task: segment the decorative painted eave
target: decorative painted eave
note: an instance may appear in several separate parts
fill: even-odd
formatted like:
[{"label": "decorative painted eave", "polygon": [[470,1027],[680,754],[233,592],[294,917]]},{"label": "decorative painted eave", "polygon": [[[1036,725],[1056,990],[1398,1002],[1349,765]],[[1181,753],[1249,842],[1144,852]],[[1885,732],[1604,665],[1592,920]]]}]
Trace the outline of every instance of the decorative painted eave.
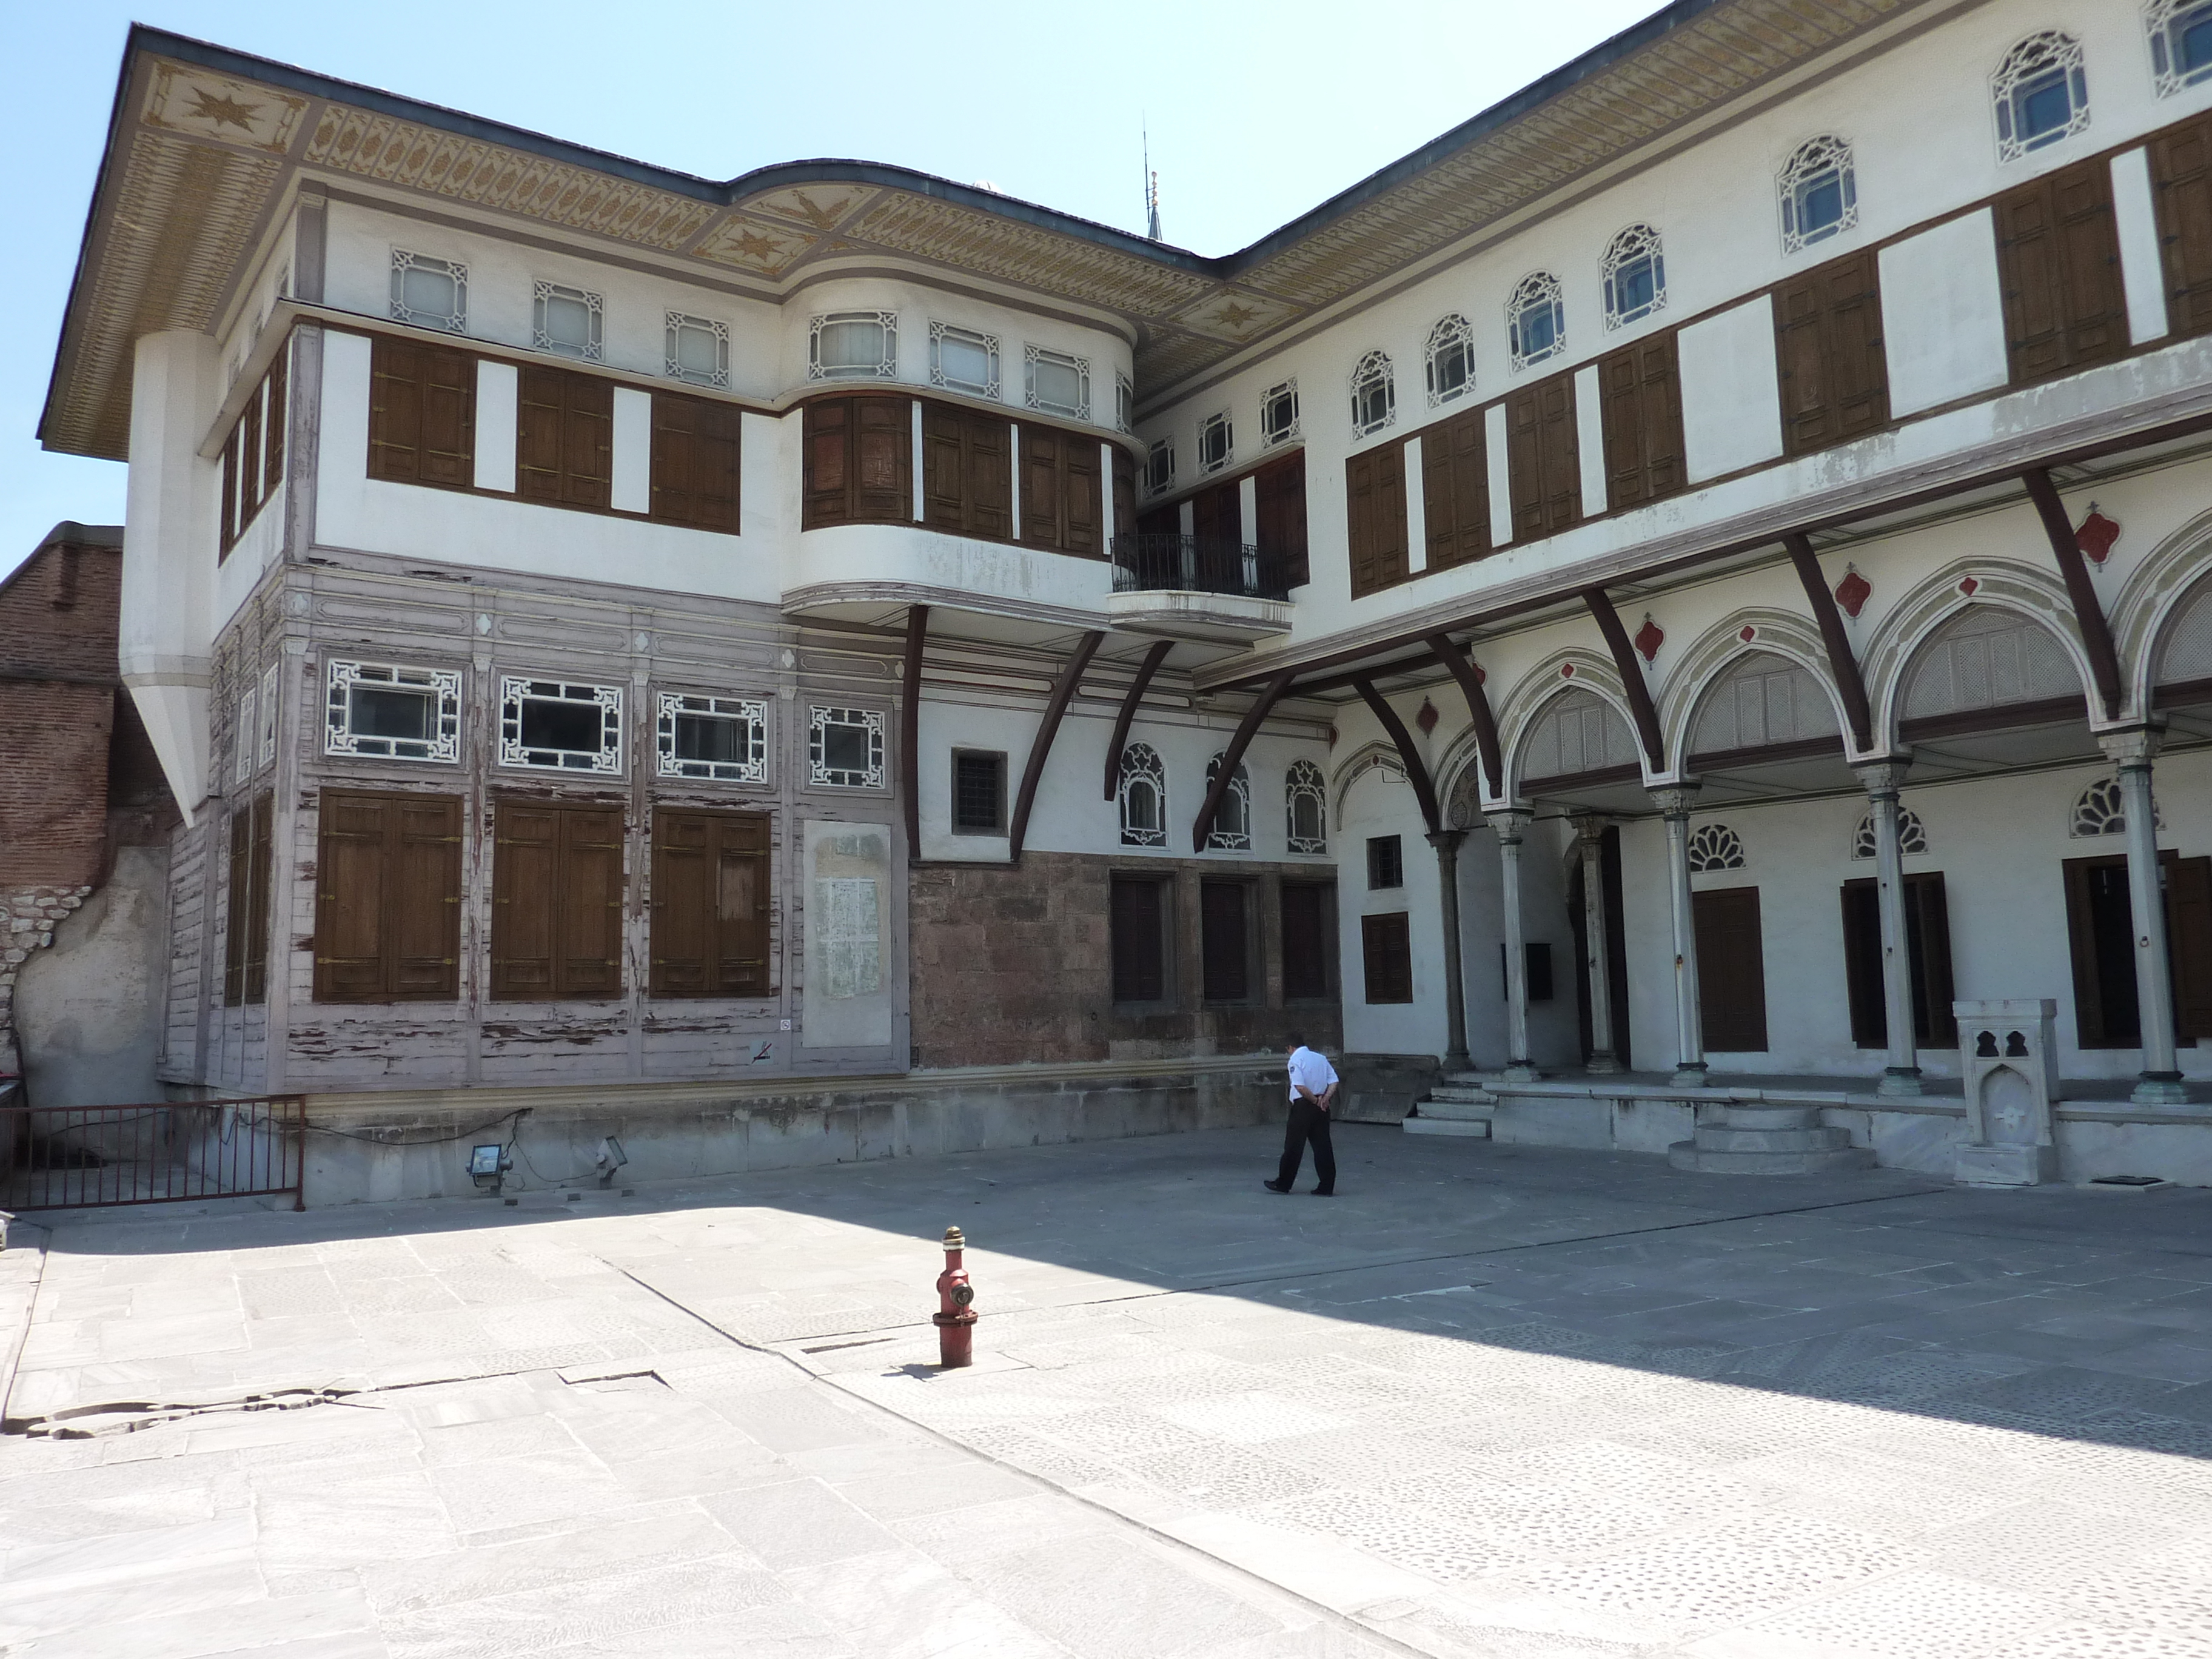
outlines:
[{"label": "decorative painted eave", "polygon": [[1881,22],[1957,0],[1681,0],[1237,254],[1214,259],[990,191],[884,164],[831,159],[779,164],[718,184],[143,27],[132,29],[40,434],[46,448],[112,459],[126,456],[132,343],[152,331],[216,328],[270,223],[296,187],[371,191],[473,208],[712,273],[719,281],[775,299],[817,266],[872,256],[965,273],[1121,317],[1136,333],[1138,383],[1153,403],[1230,356],[1423,259]]}]

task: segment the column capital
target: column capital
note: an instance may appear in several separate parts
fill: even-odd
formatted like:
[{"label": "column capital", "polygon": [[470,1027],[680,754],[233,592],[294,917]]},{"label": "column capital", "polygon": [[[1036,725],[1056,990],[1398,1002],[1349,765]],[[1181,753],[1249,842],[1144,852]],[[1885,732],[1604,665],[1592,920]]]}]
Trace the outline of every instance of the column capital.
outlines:
[{"label": "column capital", "polygon": [[1464,841],[1468,831],[1462,829],[1444,829],[1426,833],[1425,837],[1430,845],[1443,854],[1455,851]]},{"label": "column capital", "polygon": [[1587,841],[1595,841],[1612,823],[1612,819],[1605,814],[1594,812],[1582,812],[1572,815],[1569,820],[1581,837]]},{"label": "column capital", "polygon": [[1686,818],[1695,809],[1700,786],[1695,781],[1651,788],[1648,792],[1666,817]]},{"label": "column capital", "polygon": [[2147,723],[2141,726],[2097,733],[2096,740],[2107,758],[2122,769],[2149,766],[2160,746],[2162,735],[2161,727]]},{"label": "column capital", "polygon": [[1534,814],[1531,810],[1522,807],[1507,807],[1489,811],[1486,815],[1486,821],[1493,830],[1501,844],[1518,844]]},{"label": "column capital", "polygon": [[1893,755],[1874,761],[1853,764],[1851,769],[1870,797],[1895,797],[1901,789],[1910,766],[1910,757]]}]

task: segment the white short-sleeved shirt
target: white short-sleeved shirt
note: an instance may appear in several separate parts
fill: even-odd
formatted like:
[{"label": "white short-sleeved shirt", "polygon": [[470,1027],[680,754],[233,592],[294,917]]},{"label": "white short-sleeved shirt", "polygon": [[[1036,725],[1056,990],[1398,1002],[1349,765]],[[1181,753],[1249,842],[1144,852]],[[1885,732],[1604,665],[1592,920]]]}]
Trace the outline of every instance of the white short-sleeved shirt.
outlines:
[{"label": "white short-sleeved shirt", "polygon": [[1339,1081],[1338,1075],[1325,1055],[1307,1047],[1302,1047],[1291,1053],[1288,1064],[1290,1097],[1294,1103],[1298,1098],[1297,1088],[1302,1085],[1317,1099],[1323,1095],[1328,1088]]}]

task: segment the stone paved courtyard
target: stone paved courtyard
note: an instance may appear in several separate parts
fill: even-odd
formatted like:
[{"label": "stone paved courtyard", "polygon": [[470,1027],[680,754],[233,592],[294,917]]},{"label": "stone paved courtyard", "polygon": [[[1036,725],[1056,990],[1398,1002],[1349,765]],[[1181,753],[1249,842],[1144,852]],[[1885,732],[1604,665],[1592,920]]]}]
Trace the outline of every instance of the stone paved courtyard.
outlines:
[{"label": "stone paved courtyard", "polygon": [[[0,1653],[135,1658],[766,1655],[1367,1656],[2212,1656],[2212,1193],[1964,1192],[1887,1171],[1789,1182],[1680,1175],[1659,1160],[1515,1148],[1346,1126],[1335,1201],[1262,1192],[1273,1136],[1246,1131],[824,1170],[615,1194],[282,1213],[143,1210],[60,1219],[44,1259],[28,1227],[0,1264],[0,1310],[23,1340],[0,1443]],[[945,1224],[966,1228],[982,1317],[973,1370],[939,1375],[927,1318]]]}]

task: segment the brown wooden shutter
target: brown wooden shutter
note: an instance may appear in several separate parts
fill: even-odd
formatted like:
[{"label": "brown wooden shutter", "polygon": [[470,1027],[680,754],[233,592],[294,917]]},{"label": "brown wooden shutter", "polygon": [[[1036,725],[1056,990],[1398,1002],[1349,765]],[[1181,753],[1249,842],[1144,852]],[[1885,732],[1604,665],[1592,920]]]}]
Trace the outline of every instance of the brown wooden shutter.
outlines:
[{"label": "brown wooden shutter", "polygon": [[1006,540],[1012,536],[1012,423],[1001,418],[976,411],[963,411],[967,534]]},{"label": "brown wooden shutter", "polygon": [[561,840],[557,908],[558,956],[556,964],[556,994],[564,999],[605,1000],[622,994],[623,914],[624,899],[623,814],[619,809],[568,808],[561,811]]},{"label": "brown wooden shutter", "polygon": [[368,473],[370,477],[410,482],[422,482],[422,348],[414,343],[379,336],[372,340],[372,378]]},{"label": "brown wooden shutter", "polygon": [[1768,1047],[1759,889],[1750,887],[1698,891],[1692,896],[1704,1047],[1716,1052],[1764,1052]]},{"label": "brown wooden shutter", "polygon": [[385,934],[389,942],[386,973],[387,994],[394,1000],[450,1000],[459,996],[459,912],[462,897],[461,839],[463,800],[456,796],[404,794],[391,797],[389,866],[395,878],[387,894],[390,918]]},{"label": "brown wooden shutter", "polygon": [[1400,912],[1362,916],[1362,945],[1364,1001],[1370,1004],[1411,1003],[1413,1000],[1408,913]]},{"label": "brown wooden shutter", "polygon": [[239,458],[240,480],[236,524],[240,532],[250,523],[266,498],[269,488],[262,477],[263,464],[262,386],[258,386],[240,416],[234,434]]},{"label": "brown wooden shutter", "polygon": [[1352,591],[1354,598],[1387,587],[1406,579],[1408,570],[1403,443],[1396,441],[1346,459],[1347,526],[1352,562]]},{"label": "brown wooden shutter", "polygon": [[1423,482],[1429,569],[1447,568],[1480,558],[1491,551],[1486,443],[1483,410],[1470,409],[1423,432]]},{"label": "brown wooden shutter", "polygon": [[2057,377],[2124,355],[2129,344],[2108,165],[2100,158],[2062,169],[1996,198],[1994,205],[2011,382],[2021,386]]},{"label": "brown wooden shutter", "polygon": [[1062,437],[1061,532],[1057,546],[1070,555],[1098,557],[1105,556],[1102,493],[1101,453],[1097,441],[1070,434]]},{"label": "brown wooden shutter", "polygon": [[766,996],[774,994],[770,933],[769,818],[764,813],[722,814],[718,820],[714,908],[717,927],[714,981],[716,991],[724,996]]},{"label": "brown wooden shutter", "polygon": [[2165,861],[2166,920],[2175,1005],[2177,1040],[2194,1043],[2212,1036],[2212,858],[2195,857]]},{"label": "brown wooden shutter", "polygon": [[245,1000],[245,972],[251,903],[252,813],[248,808],[234,811],[229,820],[229,836],[224,982],[222,1000],[225,1006],[240,1006]]},{"label": "brown wooden shutter", "polygon": [[278,350],[271,366],[267,382],[267,413],[263,481],[264,497],[271,492],[284,476],[288,409],[288,370],[290,345],[289,339]]},{"label": "brown wooden shutter", "polygon": [[534,365],[522,368],[520,380],[516,457],[518,493],[526,499],[557,502],[562,497],[562,371]]},{"label": "brown wooden shutter", "polygon": [[662,809],[654,816],[653,834],[649,992],[654,997],[702,996],[710,994],[710,936],[712,926],[714,828],[710,814]]},{"label": "brown wooden shutter", "polygon": [[1070,441],[1054,428],[1024,424],[1019,430],[1021,540],[1042,546],[1059,549],[1063,540],[1063,495],[1066,454]]},{"label": "brown wooden shutter", "polygon": [[320,798],[313,995],[317,1001],[354,1002],[450,1000],[458,996],[463,800],[459,796],[324,790]]},{"label": "brown wooden shutter", "polygon": [[656,391],[653,395],[650,516],[658,520],[734,534],[739,532],[741,412],[737,407],[688,396]]},{"label": "brown wooden shutter", "polygon": [[1285,883],[1281,885],[1279,903],[1284,997],[1288,1000],[1319,1000],[1328,997],[1329,982],[1326,917],[1332,890],[1322,884]]},{"label": "brown wooden shutter", "polygon": [[1205,1000],[1210,1002],[1231,1002],[1246,1000],[1249,991],[1246,884],[1237,881],[1204,881],[1200,883],[1203,981]]},{"label": "brown wooden shutter", "polygon": [[495,1000],[548,1000],[558,995],[556,966],[559,950],[561,814],[558,808],[504,800],[496,805],[490,994]]},{"label": "brown wooden shutter", "polygon": [[[1117,541],[1128,541],[1137,534],[1135,463],[1129,453],[1117,445],[1114,448],[1113,490],[1114,536]],[[1134,558],[1132,546],[1124,550],[1124,557]]]},{"label": "brown wooden shutter", "polygon": [[911,403],[908,399],[866,397],[854,398],[854,492],[850,513],[854,519],[872,522],[907,522],[911,520]]},{"label": "brown wooden shutter", "polygon": [[811,529],[849,521],[852,515],[852,399],[840,398],[811,402],[804,407],[804,486],[802,529]]},{"label": "brown wooden shutter", "polygon": [[239,431],[234,426],[222,452],[219,507],[219,564],[226,556],[238,538],[240,519],[239,506]]},{"label": "brown wooden shutter", "polygon": [[1684,448],[1675,335],[1671,331],[1635,343],[1602,358],[1597,365],[1604,438],[1608,509],[1642,505],[1679,491],[1685,485]]},{"label": "brown wooden shutter", "polygon": [[1110,880],[1109,914],[1114,1000],[1117,1002],[1157,1002],[1165,999],[1163,903],[1164,884],[1153,878],[1115,877]]},{"label": "brown wooden shutter", "polygon": [[1570,372],[1516,392],[1507,398],[1508,468],[1515,539],[1538,538],[1570,527],[1581,515],[1579,460],[1572,375]]},{"label": "brown wooden shutter", "polygon": [[426,347],[419,349],[422,370],[421,482],[467,488],[473,485],[473,402],[476,371],[475,360],[466,353],[445,348]]},{"label": "brown wooden shutter", "polygon": [[1874,252],[1863,252],[1834,260],[1778,286],[1773,295],[1785,452],[1792,455],[1809,453],[1870,432],[1889,421],[1886,357],[1883,350],[1877,263]]},{"label": "brown wooden shutter", "polygon": [[523,366],[518,407],[517,492],[525,498],[569,506],[606,508],[611,500],[612,383],[592,376],[538,365]]},{"label": "brown wooden shutter", "polygon": [[1878,881],[1872,877],[1844,881],[1841,890],[1845,976],[1851,1035],[1855,1047],[1879,1049],[1887,1046],[1887,1025],[1882,957],[1880,934]]},{"label": "brown wooden shutter", "polygon": [[2176,337],[2191,337],[2212,330],[2212,116],[2201,116],[2153,138],[2148,146],[2170,327]]},{"label": "brown wooden shutter", "polygon": [[266,1000],[270,904],[273,817],[273,793],[264,793],[254,799],[250,814],[252,828],[245,915],[246,938],[243,956],[243,1002],[258,1006]]},{"label": "brown wooden shutter", "polygon": [[1916,1041],[1925,1046],[1956,1045],[1957,1029],[1953,1004],[1955,994],[1948,922],[1948,903],[1943,875],[1940,871],[1907,874],[1904,878],[1909,959],[1916,1010]]},{"label": "brown wooden shutter", "polygon": [[1306,585],[1310,580],[1308,549],[1304,453],[1301,451],[1262,466],[1255,475],[1256,539],[1264,562],[1271,560],[1289,588]]},{"label": "brown wooden shutter", "polygon": [[325,789],[320,795],[313,994],[317,1002],[374,1002],[386,998],[386,895],[395,872],[387,866],[387,842],[396,809],[392,798]]}]

